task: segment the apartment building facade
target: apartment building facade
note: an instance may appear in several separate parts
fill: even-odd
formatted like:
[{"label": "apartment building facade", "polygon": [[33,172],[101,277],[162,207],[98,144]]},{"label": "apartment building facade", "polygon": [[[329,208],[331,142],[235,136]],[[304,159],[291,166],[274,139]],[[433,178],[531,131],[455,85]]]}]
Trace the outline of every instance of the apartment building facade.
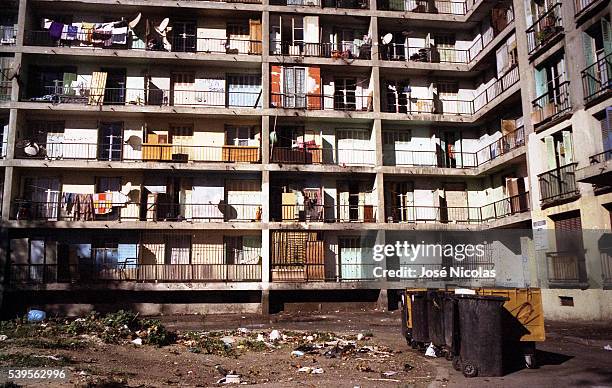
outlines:
[{"label": "apartment building facade", "polygon": [[[610,232],[609,197],[605,187],[610,116],[609,2],[577,0],[576,4],[534,4],[517,1],[267,1],[168,1],[117,3],[110,9],[104,1],[4,0],[2,20],[0,115],[2,122],[2,269],[3,305],[7,312],[34,305],[70,313],[119,305],[147,312],[272,312],[292,304],[376,302],[393,305],[401,287],[438,286],[448,282],[469,286],[543,286],[550,317],[610,318],[610,259],[606,246],[589,247]],[[462,263],[468,268],[496,268],[497,278],[475,279],[461,275],[428,281],[375,276],[374,268],[397,269],[414,265],[398,256],[379,263],[373,259],[373,247],[399,240],[438,242],[447,240],[486,239],[487,254],[478,261]],[[555,230],[572,230],[573,225],[584,231],[584,245],[558,246],[572,239],[554,238]],[[563,54],[591,48],[584,64]],[[451,264],[439,257],[425,264],[437,270]],[[583,306],[591,297],[601,301],[599,309]]]}]

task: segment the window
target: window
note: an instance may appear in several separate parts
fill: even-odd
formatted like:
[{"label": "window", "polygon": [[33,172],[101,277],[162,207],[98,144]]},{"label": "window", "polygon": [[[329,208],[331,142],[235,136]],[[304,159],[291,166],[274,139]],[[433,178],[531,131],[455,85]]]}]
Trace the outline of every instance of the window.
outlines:
[{"label": "window", "polygon": [[572,132],[569,130],[565,130],[556,133],[550,136],[546,136],[544,139],[546,150],[547,163],[549,170],[555,169],[569,164],[574,162],[573,149]]},{"label": "window", "polygon": [[411,139],[411,132],[402,130],[393,130],[389,131],[383,131],[383,141],[385,145],[406,145],[410,143]]},{"label": "window", "polygon": [[246,146],[253,145],[255,138],[255,128],[251,126],[226,126],[226,145]]},{"label": "window", "polygon": [[121,187],[122,177],[96,177],[96,193],[102,193],[112,191],[121,191]]},{"label": "window", "polygon": [[179,87],[187,87],[192,86],[193,83],[194,85],[195,79],[195,74],[193,73],[174,73],[172,74],[173,82],[175,88]]},{"label": "window", "polygon": [[284,70],[284,89],[285,99],[284,108],[304,108],[306,105],[306,68],[290,67],[286,67]]},{"label": "window", "polygon": [[434,39],[435,45],[439,52],[441,62],[456,62],[455,53],[455,48],[456,40],[454,34],[435,34]]},{"label": "window", "polygon": [[181,52],[192,52],[196,51],[196,23],[191,21],[187,22],[174,22],[172,28],[172,51]]},{"label": "window", "polygon": [[347,79],[335,79],[334,82],[335,87],[334,94],[334,102],[335,104],[334,109],[343,110],[355,110],[356,106],[356,86],[357,88],[356,79],[351,78]]}]

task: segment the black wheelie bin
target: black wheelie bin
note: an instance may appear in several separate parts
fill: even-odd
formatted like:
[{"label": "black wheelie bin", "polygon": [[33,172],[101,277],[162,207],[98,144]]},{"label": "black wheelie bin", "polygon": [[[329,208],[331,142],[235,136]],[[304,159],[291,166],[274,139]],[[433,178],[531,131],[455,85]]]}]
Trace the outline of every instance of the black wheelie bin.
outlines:
[{"label": "black wheelie bin", "polygon": [[446,344],[445,342],[444,323],[444,313],[443,309],[444,291],[435,291],[431,290],[427,292],[427,305],[428,309],[427,314],[429,339],[433,345],[439,348],[444,348]]},{"label": "black wheelie bin", "polygon": [[493,296],[471,295],[458,295],[457,299],[459,315],[459,323],[460,343],[459,358],[461,369],[466,377],[482,376],[487,377],[502,376],[504,372],[503,353],[503,325],[502,321],[503,305],[508,298]]},{"label": "black wheelie bin", "polygon": [[424,348],[426,343],[430,342],[428,322],[428,310],[427,291],[418,291],[410,294],[411,311],[412,315],[412,345],[416,348]]}]

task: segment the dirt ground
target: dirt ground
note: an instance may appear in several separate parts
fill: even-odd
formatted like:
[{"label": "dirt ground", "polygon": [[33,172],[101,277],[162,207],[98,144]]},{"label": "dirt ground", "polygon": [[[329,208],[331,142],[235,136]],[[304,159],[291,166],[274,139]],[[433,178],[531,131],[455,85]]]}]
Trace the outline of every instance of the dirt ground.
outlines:
[{"label": "dirt ground", "polygon": [[[400,334],[400,317],[398,312],[306,313],[280,314],[269,317],[224,315],[204,316],[168,316],[158,317],[166,328],[179,333],[224,331],[224,341],[230,341],[234,350],[212,354],[188,341],[180,340],[176,344],[160,347],[149,345],[107,344],[96,338],[71,343],[69,339],[46,338],[42,340],[30,341],[9,338],[0,342],[0,368],[10,367],[43,366],[69,368],[72,377],[67,381],[43,384],[39,382],[27,384],[19,381],[19,386],[134,386],[226,386],[217,383],[229,370],[241,375],[242,384],[270,387],[327,386],[344,387],[461,387],[477,385],[518,387],[527,386],[547,387],[570,386],[612,386],[612,352],[602,349],[608,339],[612,346],[612,327],[608,324],[577,324],[557,323],[547,325],[547,342],[538,345],[539,369],[523,370],[498,378],[477,378],[468,380],[450,366],[445,359],[431,359],[408,347]],[[257,341],[240,342],[245,338],[253,338],[260,333],[268,343],[270,332],[276,328],[284,336],[271,347],[254,345]],[[335,347],[323,345],[338,339],[350,350],[330,358],[324,354]],[[298,357],[290,355],[296,349],[305,350],[305,354]],[[0,388],[5,376],[0,376]],[[324,346],[319,349],[311,344]],[[313,369],[323,373],[311,373]]]}]

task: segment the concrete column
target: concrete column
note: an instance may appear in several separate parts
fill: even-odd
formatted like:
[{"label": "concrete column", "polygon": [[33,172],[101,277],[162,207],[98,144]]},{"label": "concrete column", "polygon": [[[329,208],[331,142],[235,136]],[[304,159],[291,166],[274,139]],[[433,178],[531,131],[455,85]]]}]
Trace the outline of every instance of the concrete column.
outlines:
[{"label": "concrete column", "polygon": [[[530,114],[532,106],[531,101],[536,98],[535,93],[535,79],[534,72],[528,57],[527,39],[525,39],[525,32],[529,26],[526,25],[525,6],[524,0],[514,0],[513,4],[515,16],[514,20],[517,37],[516,42],[517,42],[518,60],[520,78],[521,94],[521,98],[524,126],[526,134],[533,132],[533,125]],[[523,39],[517,38],[522,36]]]},{"label": "concrete column", "polygon": [[[262,12],[262,63],[261,67],[262,81],[262,107],[265,109],[270,107],[270,68],[269,62],[270,42],[270,35],[269,31],[270,27],[269,14],[268,10],[267,11]],[[265,0],[265,4],[269,1]]]},{"label": "concrete column", "polygon": [[265,315],[269,315],[270,311],[270,302],[269,304],[270,293],[269,289],[264,289],[262,290],[261,301],[261,314],[265,316]]},{"label": "concrete column", "polygon": [[380,82],[380,68],[377,66],[373,66],[371,72],[372,70],[371,78],[373,94],[373,113],[380,113],[381,109],[380,108],[381,93]]},{"label": "concrete column", "polygon": [[376,223],[385,223],[385,214],[384,191],[384,184],[383,173],[379,171],[376,173],[375,184],[377,195],[377,210]]},{"label": "concrete column", "polygon": [[27,0],[20,0],[19,2],[18,19],[17,17],[18,30],[16,38],[16,44],[18,48],[23,46],[24,39],[25,25],[27,9]]},{"label": "concrete column", "polygon": [[5,272],[7,268],[7,264],[9,259],[9,242],[8,229],[0,226],[0,317],[4,316],[3,315],[3,299],[5,279]]},{"label": "concrete column", "polygon": [[[378,21],[377,17],[373,16],[370,22],[370,36],[372,40],[372,47],[371,58],[374,65],[377,66],[379,65],[379,47],[380,41],[378,27]],[[371,7],[372,3],[376,4],[376,0],[371,0]]]},{"label": "concrete column", "polygon": [[270,162],[270,117],[265,115],[260,119],[262,119],[261,128],[261,161],[264,167]]},{"label": "concrete column", "polygon": [[10,109],[8,127],[8,134],[4,134],[6,143],[6,159],[9,160],[14,159],[14,154],[16,138],[18,120],[19,112],[17,109]]},{"label": "concrete column", "polygon": [[270,251],[271,253],[270,244],[270,231],[267,225],[262,229],[262,269],[262,277],[261,281],[262,289],[267,290],[269,286],[270,280],[271,265],[270,264]]},{"label": "concrete column", "polygon": [[10,166],[11,167],[5,167],[4,172],[3,199],[1,207],[2,214],[2,220],[5,221],[9,220],[10,215],[12,198],[14,174],[14,167]]},{"label": "concrete column", "polygon": [[571,2],[562,2],[561,10],[561,14],[565,38],[565,53],[564,57],[566,70],[566,77],[570,82],[569,87],[570,99],[573,113],[584,108],[584,93],[582,83],[581,71],[586,67],[586,60],[583,51],[583,44],[582,31],[577,29],[574,16],[575,8]]},{"label": "concrete column", "polygon": [[[26,67],[22,65],[22,53],[15,53],[13,60],[12,69],[15,73],[19,68],[19,75],[22,76],[25,72],[24,67]],[[18,101],[20,93],[20,87],[17,75],[12,79],[11,86],[11,101]]]},{"label": "concrete column", "polygon": [[372,129],[376,155],[375,159],[377,167],[383,166],[383,150],[382,127],[382,121],[379,119],[375,119],[373,122]]}]

